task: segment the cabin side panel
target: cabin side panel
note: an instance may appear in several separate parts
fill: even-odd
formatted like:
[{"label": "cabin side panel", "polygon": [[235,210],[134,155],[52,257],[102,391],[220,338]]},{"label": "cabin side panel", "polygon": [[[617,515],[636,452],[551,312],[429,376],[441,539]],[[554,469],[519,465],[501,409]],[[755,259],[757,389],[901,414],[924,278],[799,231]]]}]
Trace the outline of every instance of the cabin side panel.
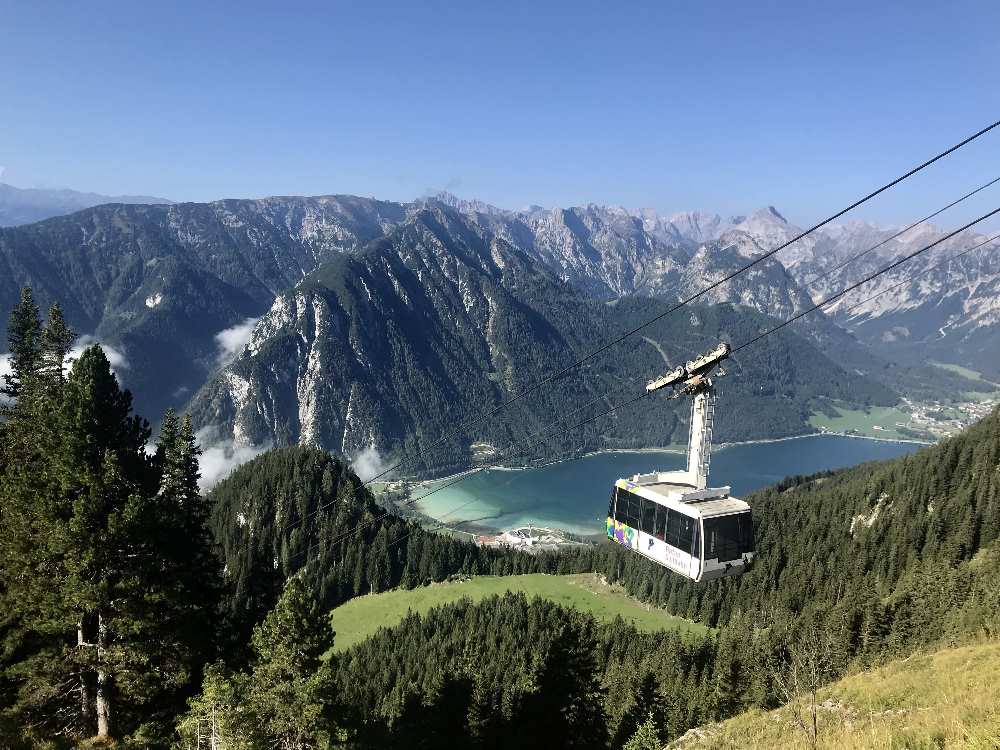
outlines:
[{"label": "cabin side panel", "polygon": [[686,577],[697,578],[700,566],[699,561],[689,553],[693,543],[692,534],[697,536],[697,524],[691,519],[616,485],[611,501],[606,526],[607,536],[612,540]]}]

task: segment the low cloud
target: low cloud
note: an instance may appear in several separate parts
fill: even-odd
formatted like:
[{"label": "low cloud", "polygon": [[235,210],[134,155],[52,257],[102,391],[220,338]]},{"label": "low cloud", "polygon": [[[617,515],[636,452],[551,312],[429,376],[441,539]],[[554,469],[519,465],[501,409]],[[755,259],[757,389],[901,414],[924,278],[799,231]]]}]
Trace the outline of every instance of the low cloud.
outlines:
[{"label": "low cloud", "polygon": [[202,492],[206,492],[228,476],[234,469],[270,449],[270,443],[258,446],[237,445],[232,439],[220,437],[218,429],[214,426],[208,426],[196,432],[196,439],[202,450],[199,466],[201,475],[199,485]]},{"label": "low cloud", "polygon": [[232,361],[245,347],[249,341],[253,329],[259,318],[247,318],[242,322],[221,331],[214,336],[218,347],[217,364],[221,367]]},{"label": "low cloud", "polygon": [[383,473],[388,466],[375,446],[373,445],[362,450],[350,457],[351,467],[361,481],[367,481]]}]

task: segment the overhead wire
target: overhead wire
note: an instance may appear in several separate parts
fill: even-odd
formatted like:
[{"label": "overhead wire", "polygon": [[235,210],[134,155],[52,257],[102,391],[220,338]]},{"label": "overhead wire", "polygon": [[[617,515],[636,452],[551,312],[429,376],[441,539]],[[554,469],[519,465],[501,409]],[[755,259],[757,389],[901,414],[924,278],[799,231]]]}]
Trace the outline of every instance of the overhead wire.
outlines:
[{"label": "overhead wire", "polygon": [[924,223],[966,200],[1000,181],[1000,175],[990,181],[965,194],[959,198],[934,212],[914,222],[874,245],[846,259],[837,265],[803,281],[801,286],[808,287],[822,279],[827,277],[868,254]]},{"label": "overhead wire", "polygon": [[949,256],[936,263],[926,267],[899,282],[884,289],[839,311],[840,315],[845,315],[880,296],[912,282],[925,274],[942,266],[947,265],[961,257],[967,255],[1000,238],[1000,234],[996,234],[962,251]]},{"label": "overhead wire", "polygon": [[731,353],[735,353],[794,322],[804,316],[840,298],[862,285],[937,246],[956,235],[993,216],[1000,213],[1000,208],[996,208],[959,228],[941,237],[935,241],[919,249],[900,258],[872,274],[802,311],[781,323],[734,348]]},{"label": "overhead wire", "polygon": [[[562,377],[572,370],[729,281],[796,242],[999,126],[998,120],[922,163],[780,245],[758,256],[721,279],[714,282],[629,331],[606,343],[556,372],[517,392],[497,406],[464,423],[424,449],[406,457],[361,483],[362,487],[369,485],[417,457],[426,453],[465,430],[485,421],[525,396]],[[998,208],[923,248],[908,255],[836,294],[829,297],[737,347],[733,352],[740,350],[820,308],[867,282],[999,212]],[[646,397],[650,392],[645,392],[638,397],[618,404],[604,412],[565,429],[565,433],[617,411]],[[387,513],[365,522],[348,532],[343,532],[327,544],[331,547],[391,514]],[[406,502],[411,504],[483,470],[499,464],[491,463],[462,474],[454,481]],[[959,198],[930,216],[935,216],[1000,180],[998,178]],[[607,400],[606,394],[546,424],[551,425],[598,402]],[[334,503],[331,501],[318,507],[285,528],[293,528]],[[896,233],[896,237],[927,219],[925,218]],[[855,257],[857,258],[894,238],[891,237]],[[832,269],[827,274],[834,272],[846,263]],[[528,438],[537,436],[538,431]]]},{"label": "overhead wire", "polygon": [[[732,353],[739,351],[761,340],[810,313],[823,307],[862,285],[910,260],[1000,212],[997,208],[896,261],[839,292],[804,310],[781,323],[733,348]],[[437,492],[450,487],[482,471],[499,466],[512,456],[506,453],[523,442],[539,437],[544,438],[556,432],[552,430],[540,430],[506,448],[501,458],[461,474],[456,478],[420,496],[406,501],[403,505],[412,505]],[[324,545],[331,549],[345,539],[359,533],[369,526],[394,514],[389,510],[339,534]],[[640,396],[618,404],[603,412],[564,429],[562,433],[566,433],[615,412],[648,396],[650,392],[644,392]],[[588,402],[569,413],[549,422],[546,426],[559,422],[588,408],[598,402],[607,400],[607,393]],[[300,522],[332,505],[331,501],[308,513]],[[991,240],[985,240],[953,257],[953,259],[979,248]],[[323,545],[313,545],[302,553],[297,553],[294,557],[305,554]],[[512,455],[522,452],[531,445],[527,445]],[[453,509],[446,515],[453,515],[458,509]]]},{"label": "overhead wire", "polygon": [[489,419],[538,389],[563,377],[569,372],[627,339],[633,335],[696,300],[767,259],[794,243],[844,215],[996,128],[1000,125],[1000,119],[974,133],[856,201],[776,247],[756,257],[736,270],[705,287],[631,330],[606,343],[570,364],[511,395],[499,404],[462,423],[458,427],[412,455],[406,455],[397,462],[365,481],[366,485],[378,480],[416,458]]},{"label": "overhead wire", "polygon": [[[987,213],[931,243],[884,267],[875,273],[795,315],[778,325],[744,342],[730,351],[734,353],[760,341],[804,316],[821,308],[862,285],[935,247],[975,225],[999,213],[1000,207]],[[564,432],[568,432],[582,425],[608,415],[620,409],[635,403],[651,394],[649,390],[639,396],[616,405],[602,413],[565,429]],[[1000,235],[996,235],[947,259],[953,260],[981,247]],[[415,503],[439,489],[444,489],[464,480],[470,474],[463,474],[455,480],[416,499]],[[452,516],[459,510],[470,505],[474,501],[470,501],[447,512],[445,516]],[[485,466],[470,473],[477,473],[491,467]],[[923,273],[932,269],[928,268],[921,271]],[[415,530],[406,535],[411,535]]]},{"label": "overhead wire", "polygon": [[[892,236],[856,255],[854,260],[876,249],[892,239],[901,235],[929,218],[936,216],[999,181],[999,177],[967,193],[921,220],[910,225]],[[945,236],[928,246],[886,267],[882,272],[886,272],[903,262],[938,245],[993,214],[988,214],[985,216],[977,219],[963,227]],[[870,280],[881,273],[877,273],[844,290],[841,294],[830,297],[793,317],[774,330],[784,326],[825,305],[846,293]],[[603,396],[570,413],[574,414],[600,400],[605,400]],[[744,347],[764,336],[760,336],[738,347],[735,351]],[[847,263],[842,263],[827,273],[830,273],[844,267]],[[694,354],[689,349],[688,354]],[[419,498],[412,502],[419,502]],[[558,419],[565,419],[565,416]],[[683,349],[687,347],[677,347]],[[632,381],[637,380],[633,377]]]}]

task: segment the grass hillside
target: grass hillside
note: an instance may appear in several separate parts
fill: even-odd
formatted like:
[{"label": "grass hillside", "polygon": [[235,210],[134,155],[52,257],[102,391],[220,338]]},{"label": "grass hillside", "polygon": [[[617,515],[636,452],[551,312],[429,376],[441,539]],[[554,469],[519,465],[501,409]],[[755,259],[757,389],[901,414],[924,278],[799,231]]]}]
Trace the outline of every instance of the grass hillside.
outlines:
[{"label": "grass hillside", "polygon": [[487,597],[508,592],[521,592],[530,597],[536,596],[589,613],[600,621],[609,622],[619,616],[639,629],[648,632],[669,629],[702,634],[708,631],[706,627],[642,604],[615,587],[604,585],[596,575],[590,573],[574,575],[531,574],[499,577],[483,576],[408,590],[401,589],[356,598],[333,610],[331,616],[332,625],[336,635],[334,651],[343,651],[372,635],[381,627],[391,627],[399,623],[409,611],[422,614],[435,607],[465,598],[478,602]]},{"label": "grass hillside", "polygon": [[[905,658],[881,668],[847,677],[819,691],[817,748],[911,750],[962,748],[972,750],[1000,749],[1000,643],[994,641]],[[782,748],[813,748],[810,738],[800,727],[795,719],[797,711],[808,723],[809,705],[802,698],[797,705],[792,703],[770,712],[754,710],[724,722],[691,731],[668,746],[673,750],[746,750]]]}]

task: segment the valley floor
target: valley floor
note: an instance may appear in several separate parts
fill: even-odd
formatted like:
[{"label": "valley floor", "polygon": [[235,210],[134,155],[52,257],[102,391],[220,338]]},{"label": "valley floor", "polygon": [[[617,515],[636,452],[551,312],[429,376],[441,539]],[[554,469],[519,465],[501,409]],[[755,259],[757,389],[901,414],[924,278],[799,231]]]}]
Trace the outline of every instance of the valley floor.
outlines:
[{"label": "valley floor", "polygon": [[912,439],[933,441],[956,434],[991,412],[1000,401],[1000,385],[987,380],[978,372],[956,365],[931,362],[936,366],[956,373],[970,380],[993,387],[993,391],[979,391],[957,392],[946,398],[944,394],[937,400],[922,401],[904,398],[896,406],[853,409],[841,403],[834,402],[829,405],[836,415],[814,413],[809,420],[810,425],[823,432],[886,439]]},{"label": "valley floor", "polygon": [[760,750],[778,748],[829,748],[838,750],[962,748],[972,750],[1000,749],[1000,642],[987,642],[908,658],[845,678],[820,691],[818,702],[818,732],[816,745],[795,720],[797,711],[809,726],[809,708],[804,699],[770,712],[752,711],[719,724],[692,730],[668,746],[672,750]]},{"label": "valley floor", "polygon": [[504,577],[482,576],[407,590],[401,589],[355,598],[331,612],[331,623],[336,634],[334,652],[342,651],[372,635],[380,628],[394,626],[404,618],[409,611],[422,614],[434,607],[467,597],[476,602],[490,596],[511,592],[522,592],[530,597],[537,596],[589,613],[601,621],[612,621],[617,615],[641,630],[650,631],[673,629],[695,633],[706,633],[706,627],[643,604],[625,594],[620,588],[606,585],[595,574],[561,575],[530,574]]}]

